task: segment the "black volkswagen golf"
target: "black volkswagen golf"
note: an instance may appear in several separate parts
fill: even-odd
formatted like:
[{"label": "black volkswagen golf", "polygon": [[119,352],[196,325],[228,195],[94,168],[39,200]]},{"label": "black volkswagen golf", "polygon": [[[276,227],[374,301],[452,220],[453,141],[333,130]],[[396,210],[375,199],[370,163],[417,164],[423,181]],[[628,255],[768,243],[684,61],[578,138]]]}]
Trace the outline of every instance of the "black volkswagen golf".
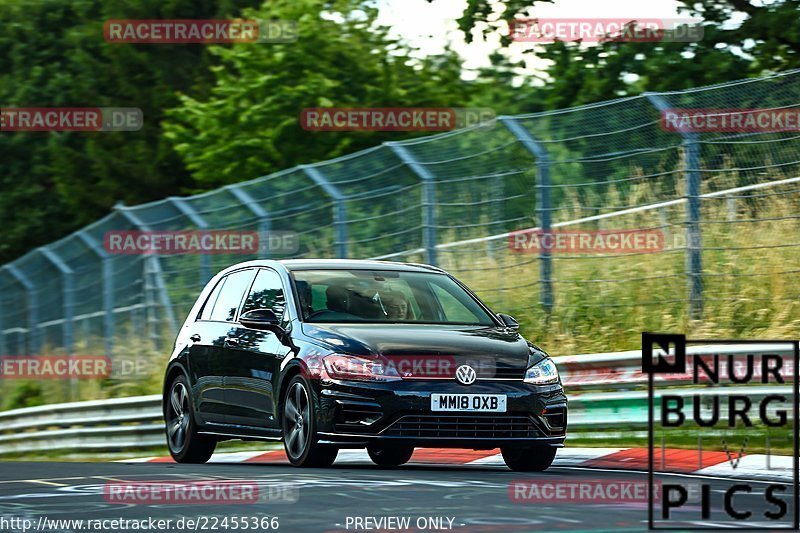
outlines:
[{"label": "black volkswagen golf", "polygon": [[180,330],[165,374],[163,407],[169,451],[177,462],[200,463],[208,460],[220,439],[283,440],[290,463],[299,466],[331,466],[341,448],[366,448],[372,460],[380,466],[398,466],[409,460],[415,447],[500,448],[506,464],[514,470],[540,471],[549,467],[566,437],[567,402],[555,364],[544,351],[522,338],[512,316],[492,313],[468,288],[441,269],[425,265],[351,260],[268,260],[240,263],[217,274],[205,287]]}]

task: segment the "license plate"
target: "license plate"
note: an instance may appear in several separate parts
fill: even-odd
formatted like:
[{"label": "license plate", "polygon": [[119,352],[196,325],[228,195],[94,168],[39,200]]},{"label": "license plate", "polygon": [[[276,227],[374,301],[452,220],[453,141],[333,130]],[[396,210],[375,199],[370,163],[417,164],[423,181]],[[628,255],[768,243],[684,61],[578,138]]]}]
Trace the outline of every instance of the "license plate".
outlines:
[{"label": "license plate", "polygon": [[506,412],[506,395],[478,394],[437,394],[431,394],[431,411],[453,411],[476,412]]}]

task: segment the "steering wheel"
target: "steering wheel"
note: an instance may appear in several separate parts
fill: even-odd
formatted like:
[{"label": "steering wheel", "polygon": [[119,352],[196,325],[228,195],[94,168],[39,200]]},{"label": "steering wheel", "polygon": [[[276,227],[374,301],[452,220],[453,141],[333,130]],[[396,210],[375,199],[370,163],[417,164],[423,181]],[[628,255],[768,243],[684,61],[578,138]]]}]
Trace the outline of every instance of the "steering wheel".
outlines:
[{"label": "steering wheel", "polygon": [[320,315],[324,315],[325,313],[329,313],[332,311],[328,309],[322,309],[313,312],[306,317],[306,319],[318,318]]},{"label": "steering wheel", "polygon": [[363,320],[362,318],[350,313],[342,311],[336,311],[329,309],[322,309],[313,312],[306,317],[306,320],[323,317],[327,315],[331,315],[335,317],[351,318],[357,320]]}]

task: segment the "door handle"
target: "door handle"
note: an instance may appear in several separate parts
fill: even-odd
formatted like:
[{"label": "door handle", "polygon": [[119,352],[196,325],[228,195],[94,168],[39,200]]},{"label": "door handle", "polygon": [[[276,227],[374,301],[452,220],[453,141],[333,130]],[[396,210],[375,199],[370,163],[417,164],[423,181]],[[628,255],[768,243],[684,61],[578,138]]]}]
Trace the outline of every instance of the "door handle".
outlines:
[{"label": "door handle", "polygon": [[239,344],[239,339],[234,337],[227,337],[225,340],[225,344],[229,345],[230,346],[238,346]]},{"label": "door handle", "polygon": [[189,337],[189,341],[190,340],[194,342],[198,342],[201,341],[201,337],[199,334],[195,333]]}]

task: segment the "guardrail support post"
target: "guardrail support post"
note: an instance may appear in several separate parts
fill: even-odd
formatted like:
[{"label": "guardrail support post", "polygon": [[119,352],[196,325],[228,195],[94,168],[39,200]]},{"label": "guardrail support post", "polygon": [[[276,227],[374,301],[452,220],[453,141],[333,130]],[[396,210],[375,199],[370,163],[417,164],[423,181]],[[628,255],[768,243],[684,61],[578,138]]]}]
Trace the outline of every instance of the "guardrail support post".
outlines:
[{"label": "guardrail support post", "polygon": [[[687,251],[687,273],[689,280],[689,292],[690,315],[692,319],[697,320],[702,319],[703,301],[702,252],[700,221],[700,191],[701,187],[700,170],[700,147],[697,134],[693,132],[678,132],[683,141],[687,207],[686,229]],[[660,114],[670,109],[670,105],[660,93],[643,93]]]},{"label": "guardrail support post", "polygon": [[38,296],[35,285],[17,267],[12,264],[8,264],[4,267],[22,286],[26,292],[28,312],[28,337],[27,344],[29,355],[36,355],[40,347],[40,336],[38,312]]},{"label": "guardrail support post", "polygon": [[106,357],[111,359],[113,356],[115,325],[115,319],[113,310],[114,294],[114,275],[112,261],[112,257],[103,247],[99,242],[83,230],[76,232],[76,235],[85,245],[88,249],[96,254],[100,260],[101,272],[102,296],[104,316],[103,321],[104,349]]},{"label": "guardrail support post", "polygon": [[[174,313],[166,286],[163,279],[163,273],[158,256],[152,255],[145,260],[145,268],[143,274],[145,283],[147,282],[148,274],[147,266],[149,262],[155,282],[155,286],[169,326],[173,335],[177,334],[178,330],[178,325]],[[142,231],[150,231],[149,227],[145,224],[128,208],[121,203],[119,203],[114,206],[115,211],[125,218],[130,224]],[[158,339],[158,332],[151,332],[155,339]]]},{"label": "guardrail support post", "polygon": [[262,239],[269,239],[269,233],[271,230],[271,223],[268,211],[259,204],[245,191],[240,188],[236,185],[230,185],[225,187],[239,202],[258,218],[259,238],[259,245],[258,258],[267,259],[271,256],[268,243],[264,243]]},{"label": "guardrail support post", "polygon": [[[522,144],[536,159],[536,216],[538,225],[545,236],[550,234],[552,230],[551,209],[551,199],[550,158],[548,153],[539,142],[535,140],[528,130],[511,117],[504,116],[497,118]],[[541,303],[547,313],[551,313],[554,303],[553,298],[552,275],[552,262],[551,251],[545,247],[541,247],[539,255],[540,261]]]},{"label": "guardrail support post", "polygon": [[404,145],[391,142],[386,142],[385,144],[397,155],[399,159],[411,169],[422,181],[422,204],[423,246],[426,252],[426,262],[431,265],[437,266],[437,248],[436,191],[436,178],[423,164],[419,163]]},{"label": "guardrail support post", "polygon": [[317,167],[309,165],[300,165],[299,168],[316,184],[335,201],[334,218],[334,226],[336,229],[336,240],[335,244],[336,252],[338,258],[348,258],[348,235],[346,205],[345,203],[347,199],[345,195],[327,179]]},{"label": "guardrail support post", "polygon": [[[171,203],[180,213],[184,215],[196,226],[201,230],[207,230],[209,225],[184,199],[175,197],[168,197],[167,201]],[[200,288],[202,289],[205,285],[212,277],[211,271],[210,258],[208,254],[202,253],[200,255],[201,266],[200,271]]]}]

